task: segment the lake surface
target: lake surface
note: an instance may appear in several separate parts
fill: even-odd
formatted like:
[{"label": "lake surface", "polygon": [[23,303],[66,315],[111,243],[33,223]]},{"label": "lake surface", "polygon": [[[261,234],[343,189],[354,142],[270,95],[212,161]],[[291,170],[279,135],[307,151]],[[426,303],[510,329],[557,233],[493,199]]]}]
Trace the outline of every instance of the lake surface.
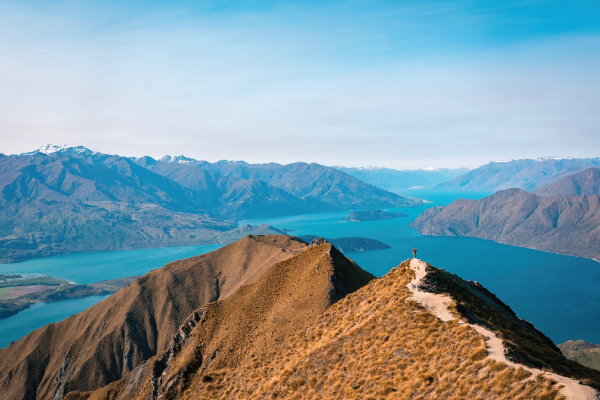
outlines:
[{"label": "lake surface", "polygon": [[[498,296],[516,312],[518,316],[531,322],[557,343],[572,339],[581,339],[600,344],[600,264],[592,260],[559,255],[505,245],[476,238],[423,236],[408,226],[426,207],[448,204],[458,198],[482,198],[490,193],[443,192],[423,190],[409,190],[401,194],[433,201],[425,207],[397,209],[410,217],[384,221],[354,222],[341,221],[349,212],[326,213],[240,221],[240,225],[248,223],[255,225],[266,223],[279,228],[292,229],[291,235],[310,234],[333,238],[352,236],[361,236],[379,240],[393,247],[385,250],[346,254],[362,267],[379,277],[412,255],[413,246],[418,248],[418,257],[437,267],[456,273],[463,278],[478,281]],[[206,245],[168,248],[78,254],[31,260],[21,263],[0,265],[0,273],[40,273],[67,279],[80,283],[89,283],[101,280],[144,274],[169,262],[215,250],[222,245]],[[104,297],[94,297],[47,304],[36,304],[31,308],[10,318],[0,320],[0,348],[47,323],[59,321],[100,301]]]},{"label": "lake surface", "polygon": [[[422,212],[423,208],[404,208],[393,210],[405,212],[409,217],[390,220],[362,222],[340,221],[349,214],[344,212],[241,221],[253,225],[265,223],[282,228],[293,229],[292,236],[309,234],[332,238],[358,236],[376,239],[390,245],[391,249],[346,254],[362,267],[379,277],[404,260],[412,257],[412,248],[417,247],[417,257],[435,266],[457,274],[464,279],[478,281],[513,309],[520,318],[530,321],[557,344],[570,339],[581,339],[600,344],[600,263],[588,259],[560,255],[502,244],[477,238],[424,236],[407,226]],[[427,207],[448,204],[459,197],[478,199],[490,193],[455,193],[419,190],[400,193],[433,201]]]},{"label": "lake surface", "polygon": [[15,341],[29,333],[47,324],[59,321],[67,318],[72,315],[76,314],[83,311],[110,296],[105,296],[91,296],[79,299],[72,299],[51,303],[38,303],[34,304],[29,308],[21,312],[6,319],[0,320],[0,347],[5,347],[9,345],[11,341]]},{"label": "lake surface", "polygon": [[[206,253],[217,249],[223,245],[192,246],[133,250],[74,254],[29,260],[21,263],[5,264],[0,264],[0,273],[12,273],[43,274],[65,279],[78,283],[91,283],[103,280],[120,278],[145,274],[150,271],[161,267],[170,262]],[[17,314],[5,319],[0,319],[0,348],[8,346],[11,341],[15,341],[46,324],[60,321],[84,310],[109,296],[91,296],[78,299],[73,299],[51,303],[36,303],[31,307]]]}]

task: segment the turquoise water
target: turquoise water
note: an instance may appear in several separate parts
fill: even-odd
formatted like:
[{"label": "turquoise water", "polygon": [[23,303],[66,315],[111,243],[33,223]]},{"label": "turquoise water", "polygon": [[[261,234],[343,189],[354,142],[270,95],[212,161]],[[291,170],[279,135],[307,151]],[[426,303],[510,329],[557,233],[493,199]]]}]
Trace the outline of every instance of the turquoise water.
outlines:
[{"label": "turquoise water", "polygon": [[[378,276],[383,275],[402,261],[412,256],[413,245],[418,251],[418,257],[439,268],[443,268],[464,278],[480,282],[512,308],[520,318],[530,321],[557,344],[570,339],[581,339],[600,344],[600,264],[592,260],[549,253],[505,245],[476,238],[423,236],[407,226],[422,212],[423,208],[396,209],[410,215],[409,218],[355,223],[340,220],[349,213],[344,212],[241,221],[253,224],[266,223],[293,230],[292,235],[310,234],[334,238],[346,236],[360,236],[376,239],[390,245],[391,249],[361,253],[346,254],[365,269]],[[489,193],[444,193],[424,190],[412,191],[402,193],[434,201],[427,206],[445,205],[460,197],[477,199]]]},{"label": "turquoise water", "polygon": [[192,246],[116,251],[86,253],[74,254],[35,259],[13,264],[0,264],[0,273],[37,273],[65,279],[81,284],[98,282],[98,281],[132,276],[143,275],[151,270],[159,268],[170,262],[209,252],[217,249],[223,245],[203,245],[199,246]]},{"label": "turquoise water", "polygon": [[[217,249],[223,245],[192,246],[105,252],[85,253],[35,259],[13,264],[0,264],[0,273],[37,273],[66,279],[78,283],[92,283],[97,281],[145,274],[151,270],[159,268],[170,262],[206,253]],[[72,315],[84,310],[109,296],[91,296],[83,298],[67,300],[53,303],[36,303],[30,308],[8,318],[0,320],[0,348],[5,347],[10,343],[49,323],[60,321]]]},{"label": "turquoise water", "polygon": [[[418,248],[418,257],[439,268],[443,268],[464,278],[478,281],[496,294],[522,318],[532,322],[556,343],[572,339],[581,339],[600,344],[600,264],[591,260],[548,253],[472,238],[422,236],[408,226],[425,208],[396,209],[405,213],[410,217],[391,220],[355,223],[340,220],[349,212],[340,212],[240,221],[240,225],[248,223],[255,225],[265,223],[281,228],[293,229],[292,235],[311,234],[334,238],[346,236],[359,236],[377,239],[391,246],[391,249],[361,253],[348,253],[349,257],[371,273],[380,276],[412,255],[413,245]],[[16,264],[0,265],[0,273],[40,273],[68,279],[80,283],[144,274],[171,261],[213,251],[221,245],[181,247],[77,254],[32,260]],[[92,297],[47,304],[36,304],[32,308],[7,319],[0,320],[0,348],[47,323],[59,321],[100,301],[103,297]],[[448,204],[460,197],[478,199],[490,193],[456,193],[421,190],[410,190],[401,194],[432,200],[426,207]]]},{"label": "turquoise water", "polygon": [[47,324],[59,321],[84,310],[103,300],[109,296],[91,296],[79,299],[74,299],[51,303],[38,303],[34,304],[29,308],[15,315],[3,320],[8,323],[0,323],[0,347],[5,347],[9,345],[11,341],[15,341],[29,333]]}]

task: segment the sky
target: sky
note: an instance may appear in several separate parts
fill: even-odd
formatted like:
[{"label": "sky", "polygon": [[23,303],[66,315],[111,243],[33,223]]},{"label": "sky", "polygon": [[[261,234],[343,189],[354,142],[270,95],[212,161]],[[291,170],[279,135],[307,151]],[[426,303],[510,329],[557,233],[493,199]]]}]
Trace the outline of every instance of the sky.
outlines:
[{"label": "sky", "polygon": [[220,159],[286,163],[302,161],[345,166],[373,166],[406,169],[433,167],[476,167],[490,161],[545,156],[600,157],[600,2],[594,1],[240,1],[55,1],[5,0],[0,3],[0,153],[13,154],[30,151],[46,144],[84,146],[103,153],[137,156],[184,155],[213,162]]}]

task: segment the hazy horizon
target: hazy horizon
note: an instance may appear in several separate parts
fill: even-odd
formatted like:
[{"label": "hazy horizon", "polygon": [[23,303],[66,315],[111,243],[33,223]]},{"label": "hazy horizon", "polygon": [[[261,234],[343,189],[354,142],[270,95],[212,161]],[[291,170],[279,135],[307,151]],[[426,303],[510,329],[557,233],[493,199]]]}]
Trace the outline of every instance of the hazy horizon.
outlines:
[{"label": "hazy horizon", "polygon": [[0,116],[1,154],[25,153],[48,143],[81,145],[100,152],[132,156],[182,155],[198,159],[288,163],[298,161],[343,166],[404,169],[477,167],[491,161],[552,156],[584,158],[600,156],[600,76],[600,3],[547,1],[511,2],[484,5],[474,2],[372,2],[367,4],[353,1],[258,1],[225,5],[219,2],[155,1],[140,3],[9,0],[0,4],[0,48],[5,56],[0,66]]}]

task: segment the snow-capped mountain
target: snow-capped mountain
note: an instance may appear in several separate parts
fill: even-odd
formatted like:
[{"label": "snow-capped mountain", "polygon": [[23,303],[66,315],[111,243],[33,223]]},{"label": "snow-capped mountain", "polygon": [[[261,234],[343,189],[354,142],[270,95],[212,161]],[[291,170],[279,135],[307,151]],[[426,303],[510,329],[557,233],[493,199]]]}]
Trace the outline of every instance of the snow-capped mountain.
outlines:
[{"label": "snow-capped mountain", "polygon": [[34,151],[18,154],[19,155],[32,155],[38,153],[49,155],[64,153],[85,154],[93,154],[97,153],[83,146],[78,146],[56,145],[48,144],[42,146]]}]

